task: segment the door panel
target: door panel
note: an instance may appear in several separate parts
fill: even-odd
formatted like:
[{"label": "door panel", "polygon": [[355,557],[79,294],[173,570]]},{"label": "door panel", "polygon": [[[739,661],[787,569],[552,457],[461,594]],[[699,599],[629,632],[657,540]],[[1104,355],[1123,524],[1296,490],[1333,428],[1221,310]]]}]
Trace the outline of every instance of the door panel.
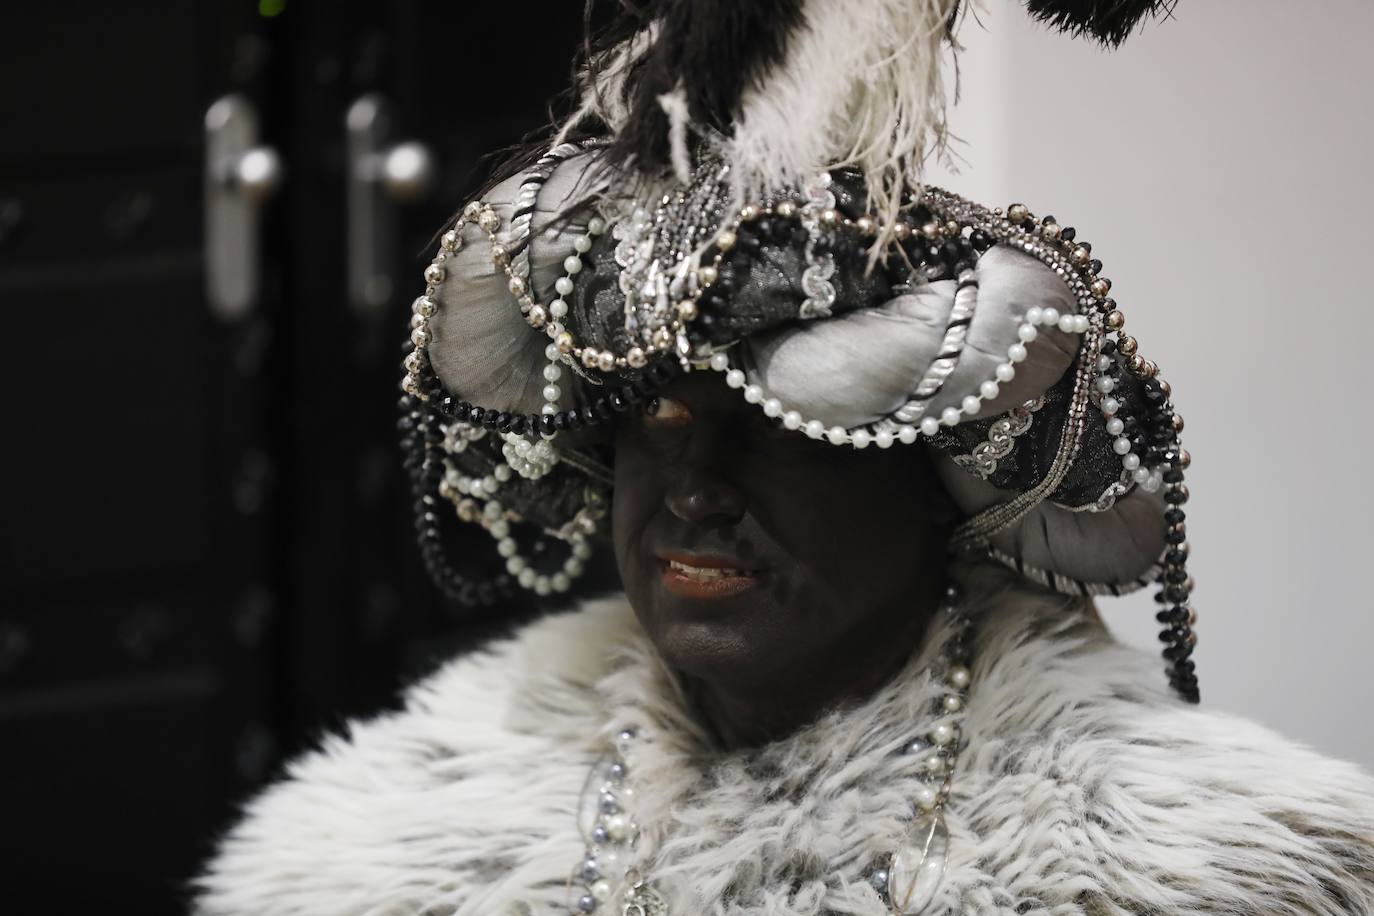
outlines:
[{"label": "door panel", "polygon": [[[148,915],[184,911],[184,885],[240,802],[325,727],[392,703],[400,685],[444,657],[532,612],[527,603],[478,616],[439,601],[420,570],[394,429],[401,341],[432,235],[482,177],[481,157],[546,122],[546,101],[565,83],[581,25],[578,4],[456,4],[425,0],[376,3],[144,0],[132,3],[24,4],[6,14],[6,34],[19,37],[0,59],[0,356],[6,423],[0,478],[6,482],[0,528],[0,880],[0,900],[62,913],[100,905]],[[213,315],[205,293],[203,174],[205,109],[231,92],[257,106],[262,140],[281,155],[286,180],[262,212],[260,301],[246,318],[229,322]],[[380,93],[392,103],[397,140],[422,140],[435,154],[439,182],[423,200],[397,203],[388,251],[395,292],[383,306],[366,312],[348,306],[345,112],[364,93]]]}]

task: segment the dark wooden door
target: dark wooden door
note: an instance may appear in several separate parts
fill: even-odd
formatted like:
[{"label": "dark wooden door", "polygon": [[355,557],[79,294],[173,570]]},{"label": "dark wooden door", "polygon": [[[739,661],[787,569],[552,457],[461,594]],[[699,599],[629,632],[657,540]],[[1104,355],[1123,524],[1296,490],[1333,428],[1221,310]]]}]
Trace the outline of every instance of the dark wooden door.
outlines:
[{"label": "dark wooden door", "polygon": [[[546,100],[566,82],[581,23],[577,4],[452,4],[429,0],[347,5],[315,0],[163,0],[114,4],[26,4],[7,9],[0,74],[0,364],[5,410],[0,538],[0,904],[74,913],[98,905],[147,914],[183,912],[186,882],[242,800],[325,728],[389,703],[402,681],[510,618],[473,619],[433,596],[416,561],[393,427],[401,340],[430,237],[482,174],[479,157],[546,121]],[[261,143],[276,152],[284,178],[260,209],[258,297],[229,317],[207,296],[206,110],[229,94],[257,109]],[[379,251],[393,286],[361,306],[348,287],[350,241],[348,111],[365,97],[386,106],[389,142],[418,141],[429,151],[434,181],[417,199],[395,200]]]}]

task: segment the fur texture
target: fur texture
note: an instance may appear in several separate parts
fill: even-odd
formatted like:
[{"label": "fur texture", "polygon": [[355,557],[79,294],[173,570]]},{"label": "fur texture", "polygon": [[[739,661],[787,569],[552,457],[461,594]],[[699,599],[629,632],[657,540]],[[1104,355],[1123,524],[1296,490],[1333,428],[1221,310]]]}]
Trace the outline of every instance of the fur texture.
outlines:
[{"label": "fur texture", "polygon": [[[635,724],[642,735],[628,761],[640,794],[635,809],[658,856],[650,872],[677,916],[814,916],[887,912],[861,877],[865,866],[901,839],[915,781],[897,747],[929,726],[933,690],[924,668],[944,636],[938,627],[906,671],[861,706],[829,715],[792,737],[750,754],[715,754],[689,714],[675,682],[640,635],[628,608],[610,601],[533,624],[512,640],[459,660],[410,691],[406,711],[361,724],[290,766],[289,777],[254,800],[199,883],[198,913],[264,916],[447,914],[494,916],[567,913],[567,878],[582,853],[575,812],[587,768],[614,731]],[[967,603],[980,630],[974,685],[964,726],[968,737],[948,813],[951,835],[949,866],[931,914],[1355,916],[1374,914],[1374,781],[1353,766],[1325,759],[1256,725],[1222,714],[1183,706],[1158,685],[1157,663],[1113,642],[1088,604],[1071,604],[982,566],[966,575]]]}]

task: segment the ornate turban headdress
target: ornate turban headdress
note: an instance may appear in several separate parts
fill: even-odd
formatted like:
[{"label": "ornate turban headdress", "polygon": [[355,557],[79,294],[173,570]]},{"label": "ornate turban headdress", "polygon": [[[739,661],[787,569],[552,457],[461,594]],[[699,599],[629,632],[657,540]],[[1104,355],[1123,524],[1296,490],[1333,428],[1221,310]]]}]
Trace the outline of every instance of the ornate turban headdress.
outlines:
[{"label": "ornate turban headdress", "polygon": [[[546,146],[468,205],[443,233],[413,311],[401,420],[424,560],[441,588],[464,604],[491,604],[522,587],[542,596],[570,592],[595,551],[612,495],[611,457],[602,431],[682,371],[713,371],[781,426],[843,448],[932,447],[942,479],[966,516],[952,537],[955,550],[989,555],[1044,586],[1071,594],[1121,594],[1156,582],[1170,682],[1186,700],[1197,701],[1185,518],[1187,454],[1169,386],[1136,347],[1094,247],[1065,222],[1018,204],[991,210],[919,181],[921,160],[944,138],[941,62],[959,8],[955,0],[672,0],[622,10],[590,47],[574,112]],[[1030,1],[1030,12],[1062,29],[1118,44],[1142,18],[1167,12],[1167,3]],[[447,549],[443,529],[453,517],[486,529],[504,566],[488,580],[475,579]]]}]

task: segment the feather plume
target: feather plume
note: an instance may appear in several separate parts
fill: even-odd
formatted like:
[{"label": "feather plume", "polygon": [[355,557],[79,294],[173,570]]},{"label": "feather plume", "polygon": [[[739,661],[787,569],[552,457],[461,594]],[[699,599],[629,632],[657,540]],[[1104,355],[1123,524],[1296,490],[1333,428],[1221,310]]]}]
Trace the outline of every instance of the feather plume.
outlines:
[{"label": "feather plume", "polygon": [[865,0],[861,3],[811,0],[756,2],[681,0],[667,4],[635,34],[593,54],[584,77],[580,103],[559,136],[598,120],[614,137],[605,161],[652,177],[671,163],[671,125],[661,97],[681,91],[690,123],[673,119],[680,136],[687,130],[718,144],[731,169],[735,195],[740,201],[779,187],[804,185],[822,170],[853,166],[863,169],[871,208],[892,221],[906,191],[919,184],[922,163],[928,154],[944,149],[946,93],[941,63],[959,0]]},{"label": "feather plume", "polygon": [[1076,36],[1091,36],[1109,47],[1118,47],[1144,19],[1170,15],[1177,0],[1026,0],[1026,8],[1032,16],[1058,30]]}]

